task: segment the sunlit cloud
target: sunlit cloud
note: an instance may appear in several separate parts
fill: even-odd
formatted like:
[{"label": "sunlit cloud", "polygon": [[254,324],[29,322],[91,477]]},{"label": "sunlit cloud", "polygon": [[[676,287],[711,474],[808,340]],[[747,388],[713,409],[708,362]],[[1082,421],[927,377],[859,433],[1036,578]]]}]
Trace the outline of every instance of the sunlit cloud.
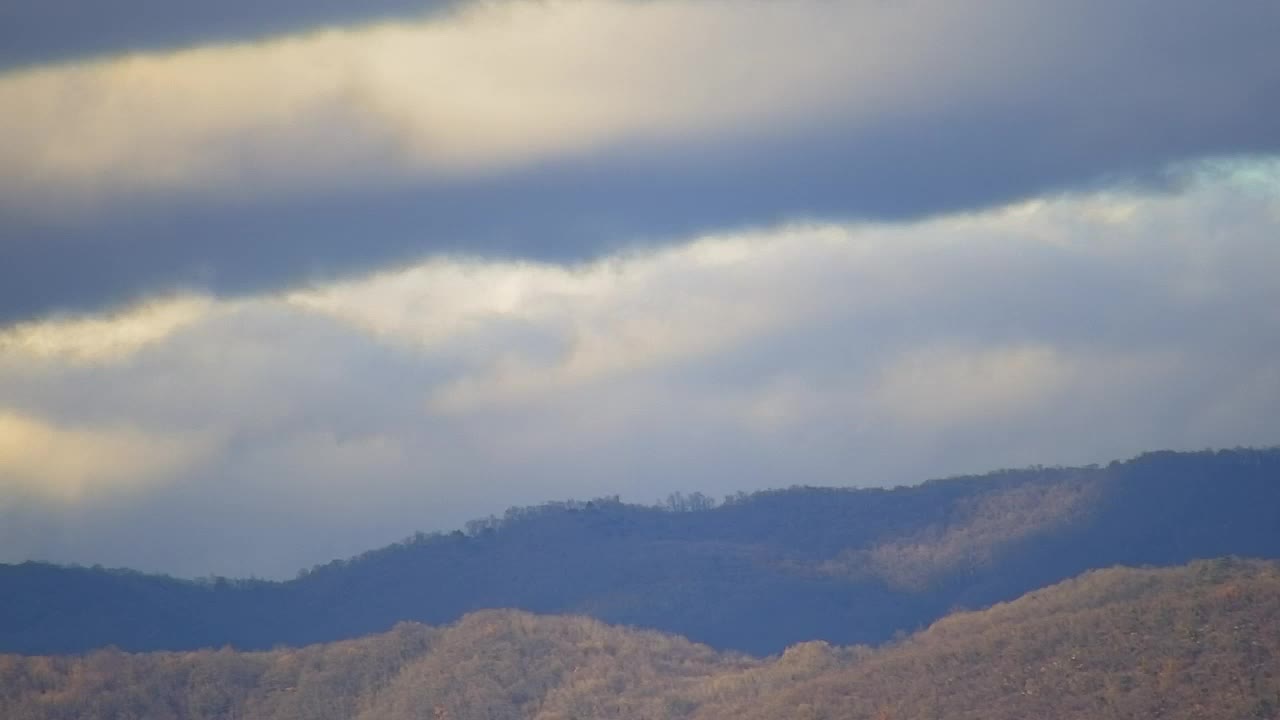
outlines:
[{"label": "sunlit cloud", "polygon": [[208,439],[148,433],[132,427],[62,427],[11,412],[0,412],[0,508],[24,497],[39,501],[72,504],[98,501],[103,498],[142,492],[150,486],[181,474],[212,449]]},{"label": "sunlit cloud", "polygon": [[197,322],[214,308],[214,302],[208,297],[184,296],[153,300],[109,316],[86,315],[26,322],[0,330],[0,358],[23,357],[77,363],[107,362],[125,358],[142,348],[161,341],[172,333]]},{"label": "sunlit cloud", "polygon": [[405,271],[375,275],[367,279],[289,295],[288,303],[340,319],[384,341],[464,358],[470,371],[433,392],[430,407],[443,412],[456,412],[471,406],[523,401],[573,385],[657,367],[714,353],[789,320],[789,309],[767,294],[755,294],[776,272],[772,264],[798,242],[813,243],[816,250],[844,236],[837,228],[808,227],[766,234],[712,237],[668,250],[623,256],[573,267],[544,264],[437,260]]},{"label": "sunlit cloud", "polygon": [[806,0],[791,4],[661,1],[646,4],[621,1],[479,4],[443,18],[322,31],[247,44],[229,44],[32,69],[0,76],[0,104],[17,109],[0,119],[0,148],[7,194],[31,201],[52,192],[79,195],[194,187],[230,190],[247,178],[270,187],[349,182],[363,174],[390,175],[405,171],[447,175],[473,174],[628,140],[710,132],[831,110],[845,103],[831,96],[869,59],[869,48],[850,40],[852,9]]}]

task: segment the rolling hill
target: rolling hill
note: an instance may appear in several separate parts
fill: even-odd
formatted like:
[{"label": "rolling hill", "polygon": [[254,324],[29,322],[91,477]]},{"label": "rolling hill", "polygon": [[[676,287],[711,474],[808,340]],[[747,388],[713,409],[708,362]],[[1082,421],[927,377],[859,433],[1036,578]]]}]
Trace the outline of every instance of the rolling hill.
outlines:
[{"label": "rolling hill", "polygon": [[43,654],[85,651],[107,646],[136,651],[232,646],[245,650],[307,645],[382,632],[405,620],[441,625],[486,608],[512,608],[547,614],[572,614],[673,633],[722,649],[765,655],[809,639],[842,644],[879,643],[927,625],[958,608],[982,608],[1096,568],[1118,565],[1173,565],[1220,556],[1280,557],[1280,449],[1191,453],[1158,452],[1106,466],[1012,470],[891,489],[794,488],[732,497],[718,504],[698,495],[673,497],[667,508],[626,505],[614,499],[547,504],[472,523],[465,532],[427,535],[308,571],[288,582],[222,580],[197,582],[116,570],[59,567],[35,563],[0,566],[0,652]]},{"label": "rolling hill", "polygon": [[509,610],[473,613],[444,628],[404,623],[383,634],[319,646],[258,652],[215,650],[129,654],[111,648],[76,657],[0,656],[0,716],[12,720],[52,720],[60,718],[306,720],[336,719],[565,720],[580,718],[727,720],[787,717],[838,720],[908,718],[1198,718],[1274,718],[1280,714],[1280,565],[1262,561],[1213,560],[1170,569],[1112,569],[1095,571],[987,610],[955,613],[912,636],[878,649],[807,642],[765,659],[718,651],[669,634],[610,626],[585,617],[550,617]]}]

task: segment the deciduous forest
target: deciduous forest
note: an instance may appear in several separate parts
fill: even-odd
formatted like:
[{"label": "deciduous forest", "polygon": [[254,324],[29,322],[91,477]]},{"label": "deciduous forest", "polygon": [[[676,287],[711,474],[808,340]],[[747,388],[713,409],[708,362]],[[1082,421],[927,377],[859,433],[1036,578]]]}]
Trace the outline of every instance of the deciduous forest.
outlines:
[{"label": "deciduous forest", "polygon": [[74,657],[0,656],[0,716],[12,720],[101,718],[306,720],[343,719],[567,720],[593,718],[688,718],[692,720],[751,720],[771,718],[1050,718],[1272,718],[1280,708],[1280,567],[1266,561],[1213,560],[1170,569],[1098,570],[983,611],[956,613],[915,634],[875,649],[807,641],[765,659],[716,650],[669,634],[612,626],[588,618],[539,616],[512,610],[477,612],[439,629],[406,622],[380,635],[299,649],[239,653],[230,649],[132,654],[109,648]]}]

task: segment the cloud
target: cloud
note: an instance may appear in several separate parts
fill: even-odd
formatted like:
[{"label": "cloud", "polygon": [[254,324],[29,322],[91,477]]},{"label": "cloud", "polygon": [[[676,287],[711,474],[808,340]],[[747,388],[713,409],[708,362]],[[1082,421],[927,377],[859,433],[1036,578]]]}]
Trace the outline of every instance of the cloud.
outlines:
[{"label": "cloud", "polygon": [[957,425],[977,416],[989,420],[1019,415],[1054,401],[1067,383],[1069,370],[1063,360],[1051,348],[1030,346],[995,349],[972,349],[968,351],[928,348],[899,359],[877,382],[875,402],[885,416],[909,428]]},{"label": "cloud", "polygon": [[0,330],[0,356],[15,354],[79,363],[104,362],[129,356],[147,345],[158,342],[179,329],[197,322],[213,305],[211,298],[191,296],[152,301],[113,315],[103,316],[85,316],[26,322]]},{"label": "cloud", "polygon": [[213,41],[235,41],[340,24],[406,17],[414,18],[455,6],[451,0],[367,0],[358,4],[335,0],[255,2],[251,0],[228,0],[215,4],[183,4],[152,0],[117,0],[109,4],[71,0],[45,0],[38,3],[13,3],[0,6],[0,69],[89,57],[178,47]]},{"label": "cloud", "polygon": [[448,529],[508,505],[615,494],[647,503],[678,489],[718,494],[798,483],[878,486],[1009,465],[1103,462],[1150,449],[1273,444],[1280,411],[1280,324],[1274,268],[1280,266],[1280,176],[1273,162],[1197,164],[1179,191],[1109,190],[1044,196],[997,208],[902,223],[798,223],[708,235],[577,263],[443,258],[297,291],[236,300],[178,296],[110,316],[66,317],[22,326],[16,337],[62,339],[0,343],[0,436],[11,441],[0,454],[0,559],[40,558],[160,569],[185,574],[290,574],[298,568],[396,540],[418,529]]},{"label": "cloud", "polygon": [[[0,86],[5,105],[22,108],[3,125],[11,194],[27,202],[57,191],[94,196],[175,188],[229,188],[248,178],[270,186],[344,181],[353,161],[436,176],[464,177],[521,167],[553,157],[578,155],[620,143],[734,132],[759,133],[761,124],[797,123],[816,113],[835,113],[838,120],[871,123],[898,98],[918,105],[941,89],[939,81],[923,75],[915,85],[896,87],[865,67],[875,58],[921,76],[913,55],[894,52],[853,24],[863,15],[851,7],[803,0],[795,4],[673,1],[642,4],[615,2],[481,4],[440,20],[328,30],[247,44],[232,44],[28,70],[11,74]],[[858,100],[856,118],[846,116]]]},{"label": "cloud", "polygon": [[22,498],[64,503],[91,502],[103,494],[138,493],[152,483],[183,472],[206,448],[199,439],[148,434],[131,427],[69,428],[52,425],[37,419],[3,411],[0,415],[0,508]]},{"label": "cloud", "polygon": [[1274,127],[1280,64],[1273,62],[1280,9],[1264,0],[1208,6],[1198,2],[1078,3],[880,3],[591,0],[481,3],[426,17],[320,29],[260,39],[19,69],[0,75],[0,105],[19,109],[0,118],[0,324],[64,309],[93,309],[184,289],[251,295],[444,255],[578,261],[710,231],[802,221],[905,218],[993,206],[1053,189],[1088,186],[1110,176],[1177,182],[1164,174],[1169,164],[1201,156],[1280,152],[1280,133]]}]

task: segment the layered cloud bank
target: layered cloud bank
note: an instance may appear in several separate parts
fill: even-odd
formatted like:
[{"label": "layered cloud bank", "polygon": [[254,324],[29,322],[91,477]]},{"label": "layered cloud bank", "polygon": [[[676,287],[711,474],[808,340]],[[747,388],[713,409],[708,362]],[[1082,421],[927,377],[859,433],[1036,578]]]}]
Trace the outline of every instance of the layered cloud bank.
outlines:
[{"label": "layered cloud bank", "polygon": [[[725,228],[926,216],[984,207],[1117,177],[1164,183],[1169,164],[1203,156],[1280,151],[1280,63],[1274,62],[1280,7],[1270,0],[1032,3],[925,0],[874,2],[697,0],[410,3],[384,1],[362,23],[324,2],[307,14],[288,2],[261,13],[258,27],[293,33],[184,36],[180,19],[156,10],[130,32],[154,35],[118,42],[115,55],[60,53],[63,63],[14,66],[0,76],[0,325],[70,309],[95,309],[183,289],[246,295],[408,263],[442,252],[494,258],[579,261]],[[252,10],[228,9],[229,28],[251,26]],[[201,44],[164,51],[134,49],[169,46],[170,31]],[[37,27],[50,27],[49,14],[11,10]]]},{"label": "layered cloud bank", "polygon": [[36,558],[204,574],[277,574],[522,503],[611,494],[646,502],[680,489],[719,493],[792,483],[879,485],[1011,464],[1102,461],[1148,449],[1275,443],[1280,410],[1280,242],[1279,5],[1272,0],[1079,2],[640,0],[286,2],[181,8],[145,0],[97,4],[52,0],[0,10],[0,562]]},{"label": "layered cloud bank", "polygon": [[183,293],[110,313],[27,321],[0,332],[0,561],[30,558],[129,565],[188,574],[279,574],[396,539],[419,529],[447,529],[511,504],[610,494],[651,502],[674,490],[730,491],[791,484],[880,485],[1011,464],[1101,462],[1147,449],[1275,443],[1280,419],[1280,286],[1274,279],[1280,264],[1280,168],[1275,161],[1231,161],[1187,167],[1176,189],[1114,189],[1040,197],[986,210],[905,222],[797,223],[701,235],[576,263],[438,257],[384,272],[233,300]]}]

